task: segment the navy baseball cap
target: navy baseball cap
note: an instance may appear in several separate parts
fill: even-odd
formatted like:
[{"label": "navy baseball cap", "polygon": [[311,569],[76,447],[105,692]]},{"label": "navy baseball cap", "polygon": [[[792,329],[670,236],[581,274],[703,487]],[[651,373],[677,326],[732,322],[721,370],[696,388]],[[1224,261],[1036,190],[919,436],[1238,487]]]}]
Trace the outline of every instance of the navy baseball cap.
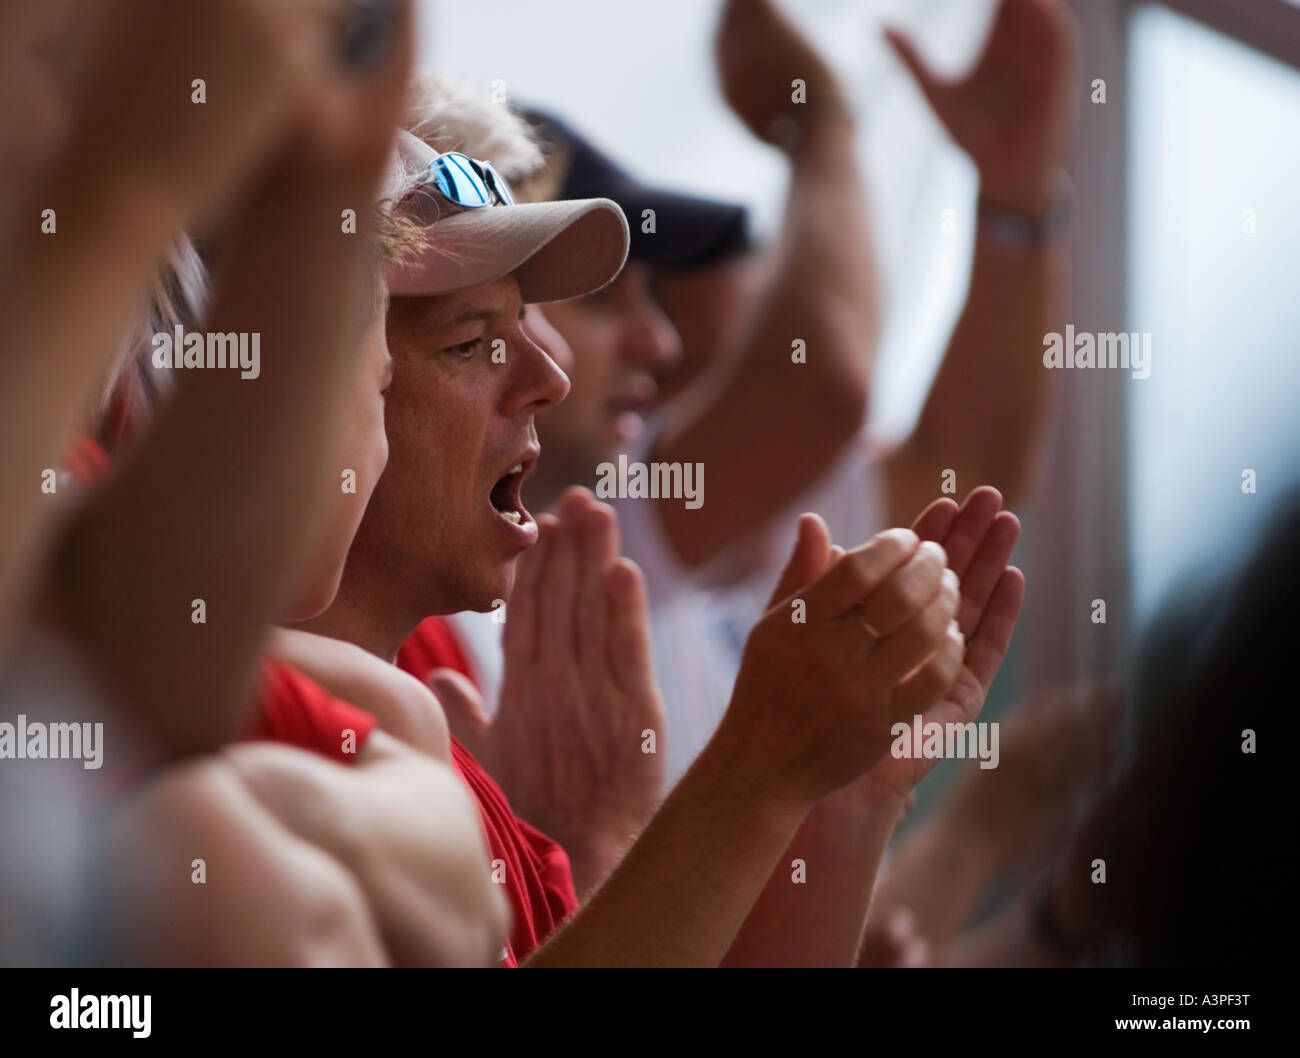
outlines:
[{"label": "navy baseball cap", "polygon": [[[528,108],[522,113],[535,130],[545,152],[559,145],[568,153],[568,165],[557,198],[561,200],[603,198],[615,201],[627,216],[630,233],[629,259],[658,268],[687,269],[712,264],[743,253],[752,248],[747,209],[743,206],[652,187],[636,179],[565,122],[543,111]],[[642,232],[642,217],[645,209],[654,209],[655,232]]]}]

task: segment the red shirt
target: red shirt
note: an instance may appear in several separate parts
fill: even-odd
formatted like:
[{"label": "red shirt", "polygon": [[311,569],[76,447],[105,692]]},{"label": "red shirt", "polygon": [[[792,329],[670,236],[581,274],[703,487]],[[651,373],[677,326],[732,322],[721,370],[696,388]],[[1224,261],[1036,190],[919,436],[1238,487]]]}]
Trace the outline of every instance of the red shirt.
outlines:
[{"label": "red shirt", "polygon": [[[452,738],[453,764],[476,798],[495,877],[501,877],[512,908],[515,927],[502,964],[513,967],[529,956],[579,906],[567,854],[558,843],[514,815],[502,790],[461,743]],[[280,742],[311,751],[343,763],[351,763],[377,724],[374,716],[329,694],[325,689],[280,659],[268,658],[263,661],[257,709],[248,739]],[[424,682],[436,668],[452,668],[474,681],[469,661],[452,628],[439,617],[425,619],[399,651],[398,665]],[[88,484],[104,476],[109,466],[108,457],[92,439],[78,436],[68,455],[67,464],[77,481]]]},{"label": "red shirt", "polygon": [[563,848],[555,841],[514,815],[502,790],[462,744],[453,737],[451,741],[453,764],[478,801],[483,828],[492,859],[493,877],[503,885],[512,910],[514,925],[510,943],[505,951],[502,966],[516,967],[547,939],[578,905],[569,859]]},{"label": "red shirt", "polygon": [[341,763],[352,763],[376,726],[376,719],[366,711],[334,697],[318,684],[281,660],[269,656],[263,661],[256,711],[247,741],[274,741],[307,750]]},{"label": "red shirt", "polygon": [[425,683],[437,668],[450,668],[462,674],[477,686],[477,681],[473,668],[454,628],[442,617],[432,616],[425,619],[408,638],[399,650],[397,657],[397,666]]},{"label": "red shirt", "polygon": [[[492,856],[494,877],[501,878],[514,915],[514,931],[503,964],[515,967],[537,949],[579,905],[567,854],[558,843],[513,814],[504,792],[461,743],[452,738],[453,763],[477,799],[486,839]],[[437,668],[451,668],[474,680],[468,660],[452,627],[439,616],[425,619],[399,651],[397,665],[423,681]]]}]

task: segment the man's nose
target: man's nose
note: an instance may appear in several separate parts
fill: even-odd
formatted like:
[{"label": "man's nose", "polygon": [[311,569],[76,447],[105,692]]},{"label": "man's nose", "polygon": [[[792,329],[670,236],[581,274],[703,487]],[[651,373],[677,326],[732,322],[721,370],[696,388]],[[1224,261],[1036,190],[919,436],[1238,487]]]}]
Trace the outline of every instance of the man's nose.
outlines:
[{"label": "man's nose", "polygon": [[521,328],[516,339],[507,348],[507,369],[511,371],[511,382],[507,397],[507,415],[527,409],[534,413],[561,402],[570,390],[569,378],[546,350]]},{"label": "man's nose", "polygon": [[683,349],[681,338],[673,324],[658,306],[649,303],[639,307],[628,321],[623,337],[623,353],[626,361],[649,370],[656,375],[666,374],[676,367],[682,359]]}]

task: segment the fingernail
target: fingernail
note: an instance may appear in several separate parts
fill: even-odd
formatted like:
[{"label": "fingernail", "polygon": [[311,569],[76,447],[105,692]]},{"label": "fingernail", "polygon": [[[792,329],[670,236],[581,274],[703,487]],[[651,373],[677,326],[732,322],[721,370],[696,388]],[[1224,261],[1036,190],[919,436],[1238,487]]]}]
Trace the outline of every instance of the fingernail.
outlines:
[{"label": "fingernail", "polygon": [[878,542],[891,538],[895,539],[905,548],[909,551],[914,550],[919,542],[919,538],[915,532],[909,528],[896,527],[881,531],[874,536],[871,542]]},{"label": "fingernail", "polygon": [[923,551],[927,551],[933,554],[945,565],[947,560],[946,552],[942,546],[934,541],[926,540],[920,546]]}]

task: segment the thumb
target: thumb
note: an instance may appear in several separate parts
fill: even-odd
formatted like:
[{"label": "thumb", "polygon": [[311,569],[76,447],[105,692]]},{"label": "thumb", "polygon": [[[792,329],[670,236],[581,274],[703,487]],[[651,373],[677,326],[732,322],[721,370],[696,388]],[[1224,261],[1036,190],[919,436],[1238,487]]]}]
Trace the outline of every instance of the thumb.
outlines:
[{"label": "thumb", "polygon": [[451,732],[477,758],[482,759],[483,752],[486,747],[491,726],[481,694],[471,681],[462,674],[452,669],[441,668],[434,671],[427,680],[429,686],[443,707]]},{"label": "thumb", "polygon": [[799,523],[797,540],[790,558],[781,575],[768,605],[770,608],[811,583],[824,573],[832,561],[832,551],[829,531],[823,519],[818,515],[809,513],[802,516]]}]

